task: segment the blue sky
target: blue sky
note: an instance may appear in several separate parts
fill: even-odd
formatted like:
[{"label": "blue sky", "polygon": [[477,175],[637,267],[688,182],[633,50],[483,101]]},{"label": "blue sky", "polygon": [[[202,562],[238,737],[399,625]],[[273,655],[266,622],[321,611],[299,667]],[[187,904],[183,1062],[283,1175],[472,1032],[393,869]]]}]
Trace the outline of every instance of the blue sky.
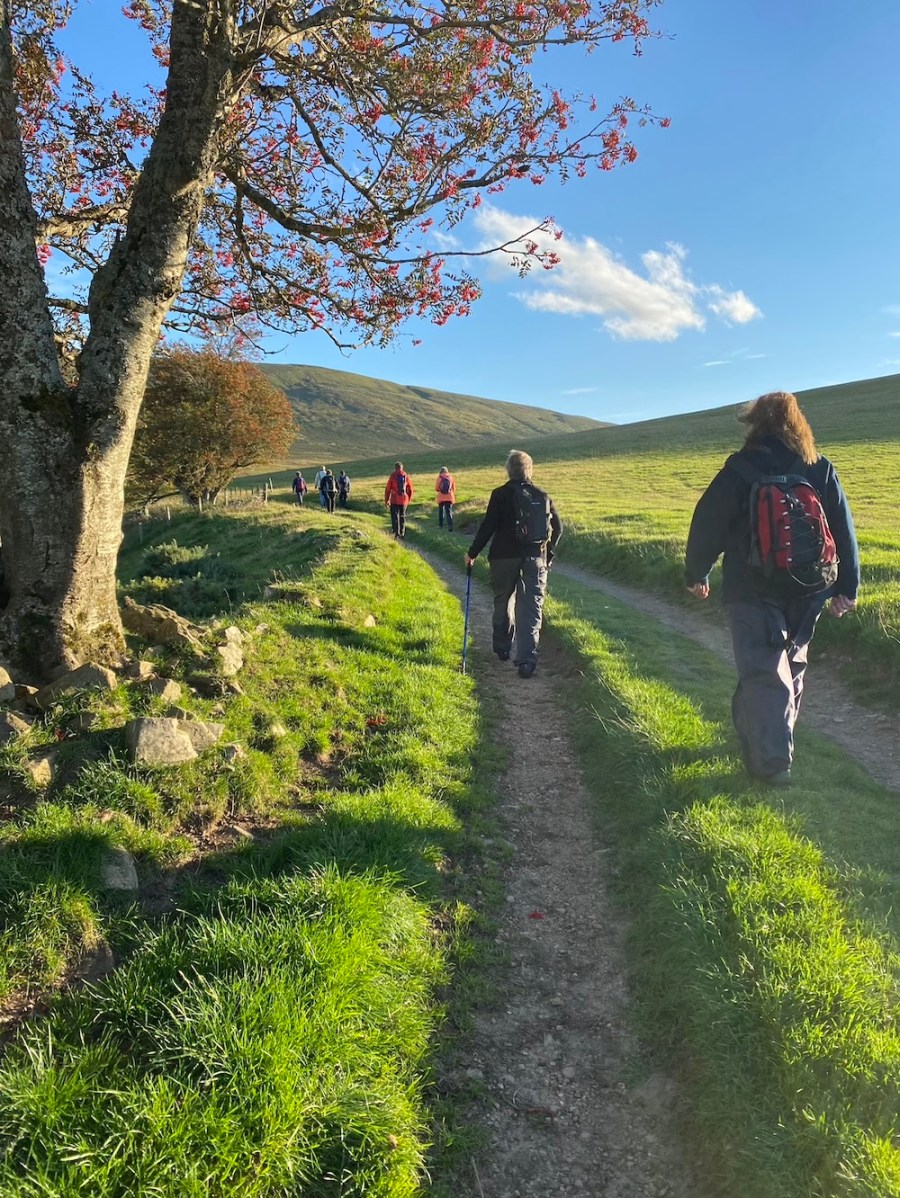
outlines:
[{"label": "blue sky", "polygon": [[[744,0],[669,0],[656,10],[655,24],[666,36],[647,43],[640,59],[618,44],[589,57],[565,51],[538,59],[546,82],[596,93],[602,103],[625,93],[671,119],[671,128],[643,130],[636,164],[563,186],[520,184],[454,232],[461,244],[474,247],[490,235],[551,214],[563,229],[561,268],[522,280],[501,265],[480,267],[485,294],[469,316],[443,326],[410,325],[392,348],[340,354],[323,334],[272,338],[273,361],[305,363],[624,422],[745,400],[771,388],[799,389],[900,372],[900,282],[897,207],[900,184],[900,4],[895,0],[870,0],[852,7],[834,0]],[[115,47],[115,62],[134,61],[120,21],[95,23],[106,0],[93,0],[72,27],[71,44],[77,62],[88,48],[93,72],[102,77]]]}]

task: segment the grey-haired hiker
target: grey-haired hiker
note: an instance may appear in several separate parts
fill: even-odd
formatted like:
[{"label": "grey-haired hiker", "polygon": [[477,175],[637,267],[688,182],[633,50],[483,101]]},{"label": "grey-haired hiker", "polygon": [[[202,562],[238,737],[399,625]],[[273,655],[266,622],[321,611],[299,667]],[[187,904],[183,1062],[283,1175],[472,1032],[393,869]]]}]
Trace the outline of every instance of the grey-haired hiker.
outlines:
[{"label": "grey-haired hiker", "polygon": [[775,786],[790,786],[794,747],[794,729],[801,703],[808,650],[819,617],[829,597],[831,614],[838,618],[855,609],[860,579],[858,549],[851,512],[833,464],[818,453],[811,428],[792,393],[774,391],[747,405],[739,417],[747,429],[744,447],[724,464],[696,505],[686,550],[686,585],[698,599],[709,596],[709,573],[719,556],[723,555],[723,596],[731,628],[738,683],[732,703],[732,714],[747,772]]},{"label": "grey-haired hiker", "polygon": [[329,470],[323,465],[317,472],[314,479],[314,487],[320,496],[320,503],[323,508],[327,508],[327,501],[325,493],[322,489],[322,482]]},{"label": "grey-haired hiker", "polygon": [[492,492],[485,515],[465,556],[466,565],[470,566],[489,541],[490,578],[494,596],[492,648],[501,661],[509,660],[515,642],[515,661],[520,677],[527,678],[534,673],[538,658],[538,647],[548,574],[563,527],[551,498],[532,482],[533,460],[526,452],[513,450],[506,459],[507,482]]}]

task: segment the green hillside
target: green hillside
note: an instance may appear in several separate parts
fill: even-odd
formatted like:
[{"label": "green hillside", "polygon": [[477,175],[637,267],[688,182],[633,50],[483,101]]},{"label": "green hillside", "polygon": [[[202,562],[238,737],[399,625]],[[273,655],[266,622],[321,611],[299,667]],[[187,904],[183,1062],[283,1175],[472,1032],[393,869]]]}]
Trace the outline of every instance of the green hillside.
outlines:
[{"label": "green hillside", "polygon": [[604,427],[596,421],[537,408],[399,384],[347,372],[299,365],[269,365],[262,367],[274,383],[288,393],[302,432],[291,456],[304,464],[341,458],[367,458],[508,440],[519,440]]},{"label": "green hillside", "polygon": [[[699,496],[728,453],[741,444],[742,432],[730,407],[549,438],[523,447],[534,450],[537,480],[552,492],[566,525],[563,558],[671,595],[681,594],[683,552],[692,511]],[[817,639],[819,648],[829,645],[851,655],[865,685],[873,694],[882,686],[900,701],[900,410],[900,374],[798,393],[823,452],[834,461],[854,512],[863,562],[863,587],[859,614],[841,622],[824,621]],[[490,489],[502,480],[503,452],[495,445],[456,452],[449,463],[455,474],[464,526],[466,509],[479,516]],[[388,460],[350,464],[357,500],[380,498],[389,464]],[[442,454],[406,455],[405,462],[418,486],[417,496],[430,516],[433,480]]]}]

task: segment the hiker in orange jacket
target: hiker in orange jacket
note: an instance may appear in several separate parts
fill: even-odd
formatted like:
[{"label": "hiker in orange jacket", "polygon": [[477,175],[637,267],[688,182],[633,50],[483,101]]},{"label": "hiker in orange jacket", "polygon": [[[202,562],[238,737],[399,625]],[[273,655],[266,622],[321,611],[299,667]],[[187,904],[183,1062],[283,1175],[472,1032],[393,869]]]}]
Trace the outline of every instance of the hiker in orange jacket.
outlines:
[{"label": "hiker in orange jacket", "polygon": [[405,537],[405,525],[406,509],[413,496],[413,488],[409,475],[405,472],[402,462],[397,461],[395,465],[395,469],[389,477],[385,489],[385,503],[390,508],[392,533],[396,538],[401,539]]},{"label": "hiker in orange jacket", "polygon": [[455,480],[446,466],[441,468],[435,484],[436,497],[438,508],[438,518],[439,528],[443,528],[446,515],[448,531],[453,532],[453,506],[456,500],[455,487]]}]

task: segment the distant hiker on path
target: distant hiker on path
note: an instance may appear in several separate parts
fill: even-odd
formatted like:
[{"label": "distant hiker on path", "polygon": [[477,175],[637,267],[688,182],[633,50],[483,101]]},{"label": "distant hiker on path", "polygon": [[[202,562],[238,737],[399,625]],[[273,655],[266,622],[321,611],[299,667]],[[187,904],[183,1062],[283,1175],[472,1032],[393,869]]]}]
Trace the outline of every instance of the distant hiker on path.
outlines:
[{"label": "distant hiker on path", "polygon": [[551,498],[532,483],[533,460],[523,451],[511,451],[505,463],[509,481],[492,492],[485,516],[465,557],[466,566],[470,566],[490,539],[490,575],[494,598],[492,648],[501,661],[509,660],[515,638],[516,652],[515,664],[521,678],[529,678],[536,669],[544,598],[546,591],[548,573],[563,527]]},{"label": "distant hiker on path", "polygon": [[324,502],[324,505],[328,513],[333,514],[335,509],[335,501],[337,489],[335,477],[330,469],[326,469],[325,473],[320,484],[320,494]]},{"label": "distant hiker on path", "polygon": [[728,614],[739,680],[731,708],[745,766],[749,774],[776,786],[790,786],[794,746],[794,728],[800,708],[808,649],[818,619],[829,596],[831,615],[839,617],[856,608],[860,574],[857,543],[851,513],[833,464],[817,452],[812,431],[793,394],[775,391],[749,404],[738,417],[747,429],[744,447],[728,459],[695,507],[686,550],[686,586],[698,599],[709,596],[709,571],[723,553],[723,598]]},{"label": "distant hiker on path", "polygon": [[456,500],[455,487],[455,480],[446,466],[441,468],[435,484],[436,498],[438,509],[438,520],[439,528],[443,528],[446,517],[448,531],[453,532],[453,506]]},{"label": "distant hiker on path", "polygon": [[324,491],[322,489],[322,481],[328,472],[326,467],[322,466],[315,476],[314,481],[314,486],[316,490],[320,495],[320,502],[321,506],[327,508],[327,502]]},{"label": "distant hiker on path", "polygon": [[344,470],[342,469],[337,479],[338,497],[339,506],[346,509],[348,506],[348,500],[351,488],[351,480]]},{"label": "distant hiker on path", "polygon": [[392,533],[396,538],[401,539],[405,537],[405,524],[406,510],[413,495],[412,483],[401,462],[397,461],[395,465],[395,469],[389,477],[385,489],[385,503],[390,508]]},{"label": "distant hiker on path", "polygon": [[298,470],[295,474],[292,484],[292,490],[295,496],[295,501],[302,506],[304,502],[304,498],[308,491],[308,486],[301,473]]}]

